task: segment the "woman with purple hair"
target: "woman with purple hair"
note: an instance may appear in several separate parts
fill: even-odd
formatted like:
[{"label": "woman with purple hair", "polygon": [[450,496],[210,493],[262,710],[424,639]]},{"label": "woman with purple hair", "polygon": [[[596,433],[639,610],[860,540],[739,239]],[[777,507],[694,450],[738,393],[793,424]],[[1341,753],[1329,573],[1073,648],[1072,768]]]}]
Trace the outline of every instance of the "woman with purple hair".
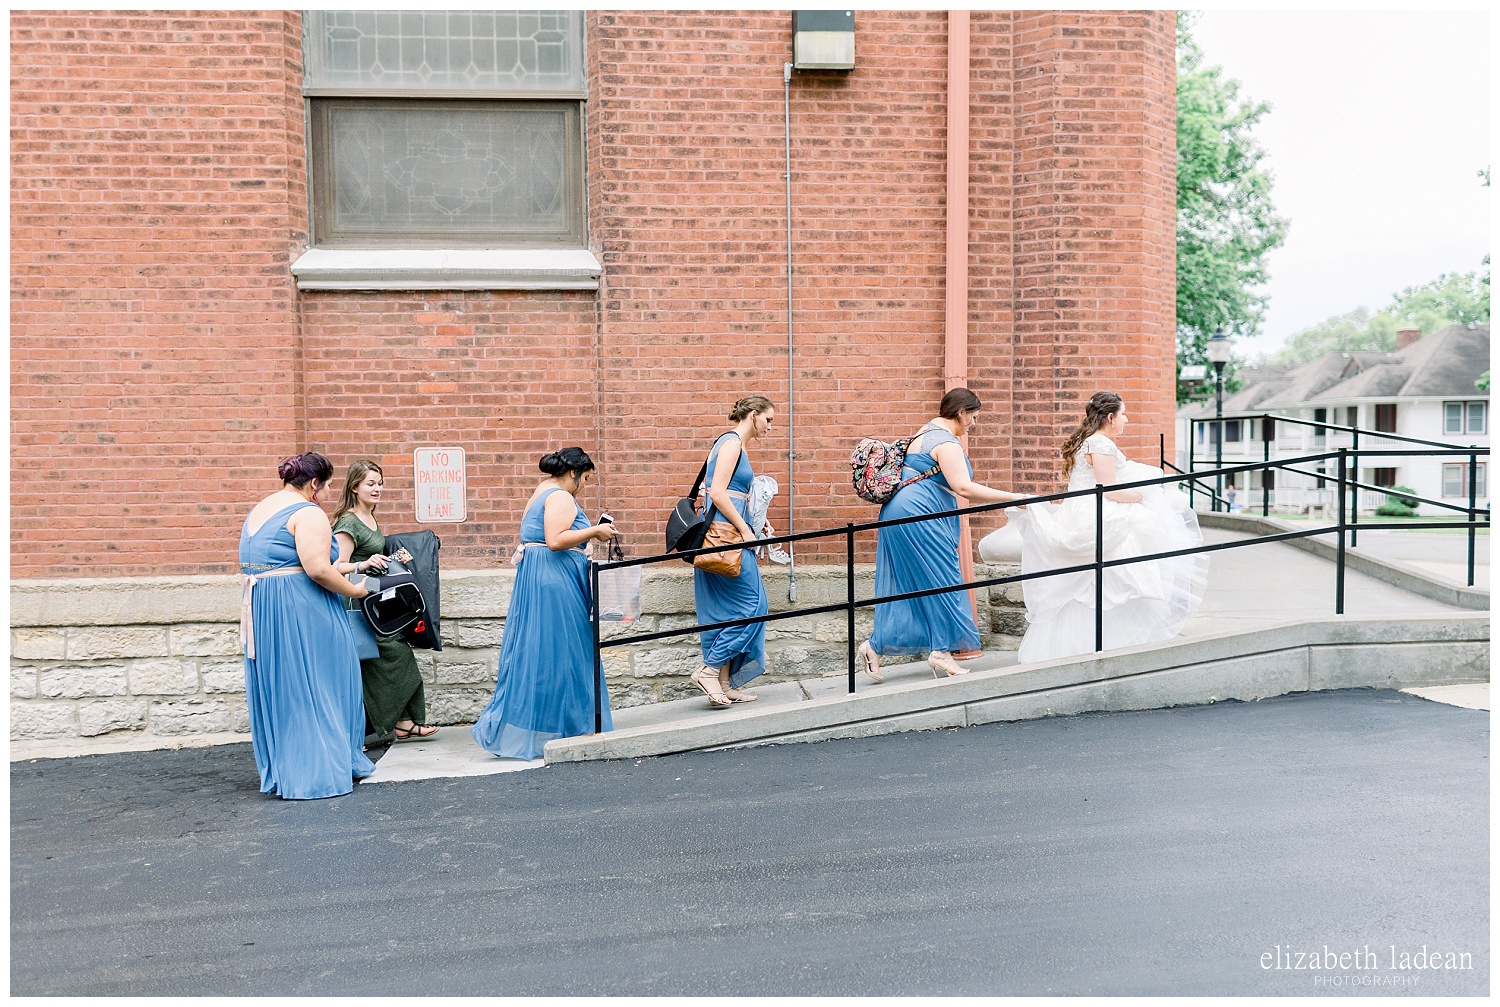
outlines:
[{"label": "woman with purple hair", "polygon": [[365,723],[360,667],[347,617],[339,596],[358,598],[380,588],[371,578],[359,587],[338,573],[333,563],[338,554],[329,521],[316,499],[333,475],[332,463],[320,454],[308,452],[287,458],[278,468],[283,487],[256,504],[243,525],[239,551],[243,588],[241,627],[252,743],[262,791],[288,799],[323,798],[351,793],[356,778],[371,775],[376,767],[362,752]]}]

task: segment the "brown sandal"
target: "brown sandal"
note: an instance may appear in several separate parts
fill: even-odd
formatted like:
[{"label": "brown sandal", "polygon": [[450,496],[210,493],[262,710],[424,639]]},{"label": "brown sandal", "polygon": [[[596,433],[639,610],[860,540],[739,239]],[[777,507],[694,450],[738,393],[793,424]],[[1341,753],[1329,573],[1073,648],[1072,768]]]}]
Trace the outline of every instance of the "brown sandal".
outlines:
[{"label": "brown sandal", "polygon": [[439,727],[435,725],[413,723],[410,729],[394,728],[395,740],[399,741],[412,740],[421,740],[430,737],[439,731]]}]

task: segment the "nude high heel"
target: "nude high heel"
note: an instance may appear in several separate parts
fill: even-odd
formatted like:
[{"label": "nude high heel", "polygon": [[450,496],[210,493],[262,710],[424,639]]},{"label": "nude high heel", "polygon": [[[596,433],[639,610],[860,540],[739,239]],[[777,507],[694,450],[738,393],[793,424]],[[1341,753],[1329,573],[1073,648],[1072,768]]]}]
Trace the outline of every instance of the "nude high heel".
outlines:
[{"label": "nude high heel", "polygon": [[951,677],[970,673],[968,669],[964,669],[956,663],[951,655],[945,652],[934,651],[929,654],[928,663],[933,670],[935,678],[941,679],[945,677]]},{"label": "nude high heel", "polygon": [[869,677],[878,683],[885,681],[880,670],[879,658],[867,640],[860,645],[856,653],[864,661],[864,670]]}]

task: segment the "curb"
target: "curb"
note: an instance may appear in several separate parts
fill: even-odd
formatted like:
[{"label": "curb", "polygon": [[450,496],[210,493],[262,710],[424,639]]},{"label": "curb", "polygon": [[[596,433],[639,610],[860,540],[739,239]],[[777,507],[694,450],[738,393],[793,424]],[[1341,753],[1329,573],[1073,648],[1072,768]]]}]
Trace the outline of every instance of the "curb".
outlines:
[{"label": "curb", "polygon": [[1341,617],[1282,624],[1215,636],[1031,665],[977,670],[964,678],[871,686],[857,695],[834,694],[774,708],[723,711],[709,718],[697,716],[702,704],[694,700],[679,701],[685,719],[548,742],[544,753],[548,763],[631,758],[760,744],[845,738],[1088,712],[1150,709],[1230,700],[1254,700],[1287,693],[1364,687],[1393,689],[1489,681],[1489,615],[1458,615],[1397,620]]}]

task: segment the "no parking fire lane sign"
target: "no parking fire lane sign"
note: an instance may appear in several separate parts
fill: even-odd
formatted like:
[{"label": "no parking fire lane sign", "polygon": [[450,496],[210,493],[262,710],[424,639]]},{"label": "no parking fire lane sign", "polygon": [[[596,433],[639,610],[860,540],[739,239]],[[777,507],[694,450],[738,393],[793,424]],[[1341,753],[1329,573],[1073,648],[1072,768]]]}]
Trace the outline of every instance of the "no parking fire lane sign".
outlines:
[{"label": "no parking fire lane sign", "polygon": [[416,521],[423,524],[444,523],[458,523],[466,520],[466,466],[464,449],[456,447],[415,448],[414,461]]}]

